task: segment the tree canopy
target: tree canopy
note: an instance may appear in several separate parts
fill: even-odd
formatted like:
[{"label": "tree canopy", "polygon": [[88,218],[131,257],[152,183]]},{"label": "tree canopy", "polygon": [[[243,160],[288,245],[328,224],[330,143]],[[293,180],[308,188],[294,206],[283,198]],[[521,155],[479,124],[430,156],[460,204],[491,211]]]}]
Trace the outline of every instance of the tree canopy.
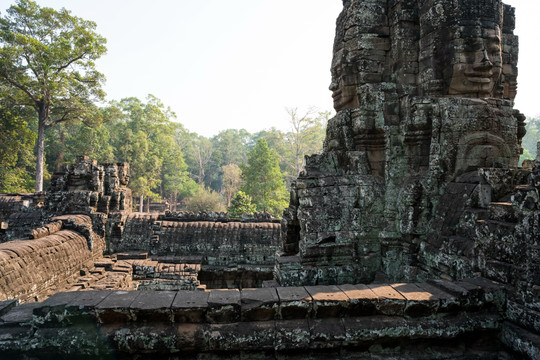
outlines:
[{"label": "tree canopy", "polygon": [[242,167],[243,179],[245,183],[242,189],[247,195],[251,197],[256,206],[258,211],[265,211],[275,216],[281,216],[282,211],[287,205],[287,190],[285,184],[283,175],[280,170],[278,156],[276,152],[269,148],[266,140],[262,137],[257,143],[253,149],[249,152],[247,164]]},{"label": "tree canopy", "polygon": [[27,168],[31,166],[33,147],[35,140],[35,133],[28,128],[28,123],[25,119],[25,115],[15,108],[6,107],[5,104],[0,103],[0,192],[26,192],[28,188],[33,186],[33,180],[28,175]]},{"label": "tree canopy", "polygon": [[14,105],[33,109],[38,116],[37,157],[35,191],[43,191],[43,169],[45,130],[60,123],[65,123],[75,120],[87,123],[100,122],[101,114],[96,103],[105,99],[102,87],[104,76],[96,70],[94,61],[106,52],[106,40],[95,32],[96,24],[72,15],[67,9],[56,10],[49,8],[42,8],[30,0],[19,0],[7,10],[7,15],[0,18],[0,95]]}]

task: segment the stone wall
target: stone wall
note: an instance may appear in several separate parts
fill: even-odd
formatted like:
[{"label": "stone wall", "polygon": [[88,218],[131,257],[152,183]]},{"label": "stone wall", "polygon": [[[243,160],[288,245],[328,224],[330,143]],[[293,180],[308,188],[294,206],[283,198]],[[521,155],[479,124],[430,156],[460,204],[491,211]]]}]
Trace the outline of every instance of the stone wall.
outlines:
[{"label": "stone wall", "polygon": [[[461,282],[436,281],[431,284],[422,283],[289,287],[238,290],[188,291],[98,291],[59,293],[42,303],[14,307],[11,303],[0,303],[0,354],[4,359],[23,355],[36,357],[59,356],[98,358],[113,356],[117,358],[153,358],[160,356],[172,359],[272,359],[385,358],[418,359],[449,358],[456,359],[487,358],[510,358],[514,355],[531,356],[527,352],[508,354],[496,338],[506,324],[498,311],[505,302],[505,293],[492,283],[481,279],[469,279]],[[528,350],[538,351],[537,337],[527,338]]]},{"label": "stone wall", "polygon": [[133,213],[128,218],[121,236],[109,239],[109,252],[147,252],[153,258],[173,257],[176,263],[186,263],[199,264],[198,280],[208,288],[231,288],[260,287],[264,281],[273,279],[273,272],[275,260],[275,253],[279,247],[281,227],[278,219],[273,219],[263,214],[259,214],[241,219],[228,218],[227,214],[203,213],[198,214],[186,213],[168,213],[160,214]]},{"label": "stone wall", "polygon": [[230,219],[225,217],[214,219],[210,216],[167,215],[133,213],[128,217],[121,239],[111,241],[110,252],[145,251],[156,256],[163,256],[167,255],[202,258],[203,263],[210,265],[227,266],[232,264],[273,265],[275,261],[274,255],[279,245],[280,225],[278,219]]},{"label": "stone wall", "polygon": [[538,232],[540,228],[539,185],[540,164],[538,160],[532,170],[526,169],[483,168],[459,177],[448,185],[436,208],[432,231],[419,244],[416,264],[420,270],[419,277],[426,279],[437,277],[452,279],[464,278],[477,274],[493,280],[510,290],[505,310],[505,315],[514,328],[502,334],[505,344],[514,349],[523,349],[522,338],[540,334],[540,260]]},{"label": "stone wall", "polygon": [[34,240],[16,240],[0,244],[0,300],[15,299],[21,302],[38,301],[60,291],[64,291],[70,288],[70,283],[78,277],[80,269],[93,266],[92,261],[101,256],[105,247],[104,240],[93,233],[90,217],[79,215],[71,217],[66,216],[57,218],[55,222],[34,231]]}]

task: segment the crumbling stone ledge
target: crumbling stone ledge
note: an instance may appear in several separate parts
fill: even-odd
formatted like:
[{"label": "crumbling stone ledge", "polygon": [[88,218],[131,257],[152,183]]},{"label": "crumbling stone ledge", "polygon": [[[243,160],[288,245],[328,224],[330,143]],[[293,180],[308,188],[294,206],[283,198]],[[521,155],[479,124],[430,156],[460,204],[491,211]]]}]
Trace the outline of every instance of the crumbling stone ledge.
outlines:
[{"label": "crumbling stone ledge", "polygon": [[185,291],[91,291],[58,293],[41,303],[26,304],[8,309],[0,318],[0,356],[27,354],[34,356],[104,356],[114,354],[167,354],[190,355],[204,353],[269,352],[273,354],[323,349],[335,351],[352,351],[359,348],[385,347],[387,343],[411,342],[450,341],[460,345],[471,333],[478,339],[485,335],[495,339],[501,327],[502,317],[496,309],[504,305],[505,299],[504,292],[483,279],[476,279],[459,282],[438,281],[435,285],[417,283],[263,288],[241,290]]}]

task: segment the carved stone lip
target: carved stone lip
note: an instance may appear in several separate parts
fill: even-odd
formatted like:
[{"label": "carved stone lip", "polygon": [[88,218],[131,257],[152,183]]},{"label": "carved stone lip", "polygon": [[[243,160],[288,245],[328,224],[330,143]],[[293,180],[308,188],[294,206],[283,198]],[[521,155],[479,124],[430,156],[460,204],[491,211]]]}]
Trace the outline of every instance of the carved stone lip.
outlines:
[{"label": "carved stone lip", "polygon": [[469,76],[482,77],[489,77],[493,76],[493,72],[491,70],[487,71],[469,70],[470,71],[465,71],[465,75]]},{"label": "carved stone lip", "polygon": [[465,72],[465,74],[467,78],[470,82],[477,83],[488,83],[492,82],[493,72],[489,71],[490,72],[485,72],[467,71],[469,72]]},{"label": "carved stone lip", "polygon": [[493,82],[491,78],[475,77],[468,77],[468,81],[469,81],[473,83],[480,83],[485,84]]},{"label": "carved stone lip", "polygon": [[342,90],[340,89],[336,89],[338,90],[334,90],[332,94],[332,97],[335,99],[340,96],[342,95]]}]

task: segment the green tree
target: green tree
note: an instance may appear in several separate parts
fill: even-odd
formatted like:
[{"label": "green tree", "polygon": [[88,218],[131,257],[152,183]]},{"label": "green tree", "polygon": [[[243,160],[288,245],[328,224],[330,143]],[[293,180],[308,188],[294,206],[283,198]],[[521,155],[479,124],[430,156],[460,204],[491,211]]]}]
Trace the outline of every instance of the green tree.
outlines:
[{"label": "green tree", "polygon": [[212,142],[203,136],[201,136],[194,132],[190,132],[184,129],[179,129],[175,134],[175,140],[180,147],[184,155],[188,171],[190,175],[197,183],[201,185],[205,184],[206,173],[209,167],[214,150]]},{"label": "green tree", "polygon": [[522,146],[524,150],[520,158],[520,164],[526,159],[535,159],[537,155],[537,144],[540,140],[540,117],[538,116],[534,118],[528,118],[526,124],[526,133],[522,140]]},{"label": "green tree", "polygon": [[207,211],[220,212],[224,212],[226,209],[223,203],[222,197],[216,192],[203,186],[199,186],[198,190],[191,196],[186,199],[186,203],[185,208],[187,211],[198,212]]},{"label": "green tree", "polygon": [[253,214],[256,210],[256,205],[252,203],[251,197],[250,197],[242,191],[238,191],[231,200],[231,204],[228,208],[228,213],[230,217],[235,218],[240,218],[244,214]]},{"label": "green tree", "polygon": [[96,70],[94,61],[106,52],[106,40],[95,32],[96,24],[71,15],[69,11],[63,9],[59,11],[49,8],[42,8],[30,0],[18,0],[16,4],[9,8],[5,17],[0,18],[0,91],[3,97],[11,100],[13,104],[32,108],[38,115],[37,157],[35,191],[43,191],[44,151],[45,130],[60,123],[65,123],[77,119],[82,121],[99,120],[101,114],[94,102],[104,99],[102,88],[104,76]]},{"label": "green tree", "polygon": [[250,134],[245,129],[227,129],[219,133],[215,136],[209,139],[213,150],[209,159],[205,167],[205,176],[204,181],[205,185],[219,192],[224,192],[223,174],[222,170],[224,166],[232,164],[240,165],[247,160],[247,153],[249,149],[251,138]]},{"label": "green tree", "polygon": [[30,192],[34,184],[31,176],[27,170],[34,159],[32,154],[35,141],[35,133],[28,128],[28,124],[24,119],[24,115],[17,108],[13,108],[0,104],[0,192]]},{"label": "green tree", "polygon": [[[197,185],[189,176],[187,169],[187,165],[184,160],[182,152],[179,145],[174,140],[174,136],[166,136],[161,140],[167,142],[160,145],[165,146],[165,150],[163,165],[161,173],[161,190],[160,195],[169,198],[172,208],[175,212],[179,198],[184,198],[194,194],[197,190]],[[170,126],[174,133],[181,125],[179,124],[171,123]]]},{"label": "green tree", "polygon": [[211,139],[212,142],[216,151],[220,156],[220,167],[225,165],[234,164],[238,165],[245,162],[247,159],[247,153],[249,149],[251,138],[250,134],[244,129],[236,130],[238,129],[227,129],[219,133]]},{"label": "green tree", "polygon": [[266,139],[258,139],[257,145],[248,153],[248,162],[242,168],[244,184],[242,190],[253,199],[258,211],[266,211],[275,216],[281,216],[282,211],[287,205],[287,192],[282,174],[279,167],[279,159],[275,151],[269,148]]},{"label": "green tree", "polygon": [[[131,166],[131,173],[130,186],[135,196],[139,197],[139,204],[143,210],[144,199],[151,200],[159,200],[163,197],[170,196],[172,192],[183,193],[182,185],[188,181],[181,149],[175,141],[174,136],[177,126],[170,119],[175,118],[175,114],[163,105],[160,100],[149,94],[146,103],[136,98],[130,98],[122,99],[116,106],[122,109],[123,117],[117,121],[105,124],[110,128],[112,146],[115,150],[115,158],[120,161],[129,162]],[[148,200],[146,208],[148,211]]]},{"label": "green tree", "polygon": [[280,130],[274,127],[263,130],[256,133],[252,136],[252,144],[251,149],[256,143],[257,145],[258,140],[264,138],[270,148],[275,150],[279,157],[280,169],[285,176],[288,176],[289,161],[290,153],[289,148],[285,139],[286,134]]},{"label": "green tree", "polygon": [[59,171],[64,164],[69,163],[73,163],[78,155],[85,155],[96,160],[100,163],[106,163],[115,161],[114,150],[111,144],[111,136],[109,127],[105,126],[88,126],[83,123],[75,122],[67,126],[60,124],[49,130],[45,144],[46,152],[45,156],[47,167],[49,172]]}]

